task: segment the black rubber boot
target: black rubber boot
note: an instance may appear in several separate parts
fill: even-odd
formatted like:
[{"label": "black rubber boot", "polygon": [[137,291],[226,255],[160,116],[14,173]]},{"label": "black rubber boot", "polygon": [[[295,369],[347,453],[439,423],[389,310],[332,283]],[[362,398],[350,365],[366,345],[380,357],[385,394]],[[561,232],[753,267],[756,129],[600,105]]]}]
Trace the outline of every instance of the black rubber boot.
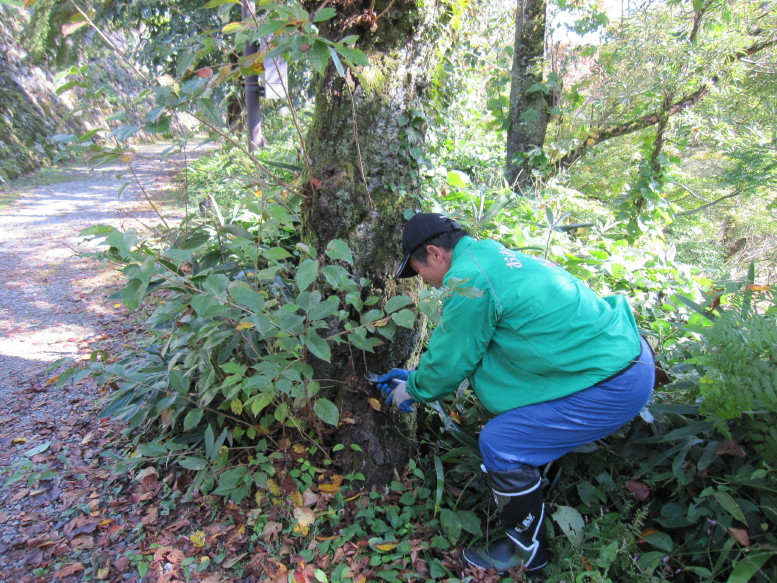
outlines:
[{"label": "black rubber boot", "polygon": [[538,571],[548,564],[548,555],[544,538],[544,505],[541,486],[541,477],[537,468],[529,466],[522,467],[508,472],[488,472],[489,483],[496,501],[501,523],[508,537],[498,542],[466,549],[463,553],[464,559],[471,565],[485,569],[493,568],[503,572],[523,563],[526,571]]}]

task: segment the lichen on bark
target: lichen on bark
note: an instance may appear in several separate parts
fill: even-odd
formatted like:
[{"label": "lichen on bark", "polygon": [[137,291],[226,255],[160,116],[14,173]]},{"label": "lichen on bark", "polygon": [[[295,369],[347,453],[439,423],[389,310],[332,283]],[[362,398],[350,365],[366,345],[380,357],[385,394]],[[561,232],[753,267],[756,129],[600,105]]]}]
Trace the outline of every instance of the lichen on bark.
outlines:
[{"label": "lichen on bark", "polygon": [[[419,207],[412,182],[414,167],[399,138],[400,119],[414,109],[423,109],[433,72],[444,48],[445,9],[434,2],[395,1],[374,2],[374,15],[383,15],[371,26],[352,24],[373,7],[371,2],[332,3],[338,10],[338,16],[321,27],[322,34],[335,42],[352,33],[361,36],[355,46],[366,53],[371,64],[356,73],[347,69],[343,77],[332,63],[319,80],[313,120],[305,144],[310,164],[305,179],[308,198],[303,206],[303,239],[321,252],[332,238],[346,240],[354,253],[354,275],[372,281],[363,293],[387,299],[398,293],[416,294],[418,281],[394,281],[393,274],[399,260],[404,210]],[[375,388],[362,380],[365,367],[380,373],[396,366],[413,366],[418,355],[422,329],[410,330],[400,329],[393,341],[380,346],[374,354],[353,355],[351,350],[334,353],[331,364],[320,363],[316,376],[344,381],[336,393],[342,414],[358,417],[358,424],[344,427],[338,437],[342,443],[358,443],[366,455],[351,454],[345,462],[353,465],[350,470],[363,472],[371,484],[390,479],[394,471],[404,464],[413,450],[413,417],[375,410],[366,405],[368,398],[378,396]]]}]

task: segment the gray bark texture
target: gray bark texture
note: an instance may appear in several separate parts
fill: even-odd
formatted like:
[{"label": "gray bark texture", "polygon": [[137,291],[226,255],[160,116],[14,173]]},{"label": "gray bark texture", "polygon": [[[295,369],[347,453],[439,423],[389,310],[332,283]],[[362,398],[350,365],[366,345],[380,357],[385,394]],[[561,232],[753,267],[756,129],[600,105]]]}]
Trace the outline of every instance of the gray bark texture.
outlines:
[{"label": "gray bark texture", "polygon": [[515,192],[522,192],[531,182],[531,162],[526,156],[530,151],[543,146],[550,112],[548,106],[545,93],[541,91],[529,91],[531,85],[543,82],[543,70],[546,24],[546,0],[517,0],[515,33],[509,119],[507,142],[506,178]]},{"label": "gray bark texture", "polygon": [[[395,282],[392,276],[399,262],[404,210],[416,208],[412,182],[413,162],[402,142],[400,119],[414,109],[423,109],[430,78],[443,51],[438,41],[444,28],[444,11],[433,2],[418,3],[414,0],[331,2],[339,14],[322,28],[322,34],[335,42],[352,33],[361,36],[356,46],[367,54],[371,65],[361,68],[358,76],[346,69],[343,76],[331,62],[318,84],[314,116],[306,141],[308,172],[306,179],[308,197],[303,207],[303,239],[318,249],[320,262],[328,261],[322,252],[333,238],[347,241],[354,254],[354,274],[372,281],[364,293],[386,299],[401,292],[413,296],[418,291],[418,280]],[[344,346],[333,351],[331,363],[318,363],[316,377],[339,381],[335,398],[343,417],[356,422],[342,428],[337,437],[341,444],[358,444],[363,451],[341,450],[351,457],[342,461],[345,470],[362,472],[370,484],[386,483],[414,451],[414,417],[383,408],[381,412],[369,407],[368,398],[380,396],[374,386],[364,380],[365,369],[380,373],[395,367],[411,367],[417,359],[423,324],[416,330],[399,329],[392,343],[386,342],[372,354]]]}]

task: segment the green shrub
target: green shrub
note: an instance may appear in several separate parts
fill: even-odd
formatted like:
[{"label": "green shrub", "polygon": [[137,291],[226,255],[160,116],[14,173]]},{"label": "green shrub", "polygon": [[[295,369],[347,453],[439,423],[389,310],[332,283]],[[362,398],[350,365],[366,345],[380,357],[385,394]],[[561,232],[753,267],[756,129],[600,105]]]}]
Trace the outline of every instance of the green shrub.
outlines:
[{"label": "green shrub", "polygon": [[146,241],[138,241],[133,230],[123,233],[111,227],[96,226],[85,231],[108,246],[107,256],[124,263],[125,285],[118,294],[130,309],[150,309],[144,323],[140,346],[110,359],[94,358],[87,369],[69,369],[57,382],[91,373],[113,388],[104,413],[127,422],[135,450],[120,462],[125,469],[149,462],[176,462],[183,468],[197,472],[192,488],[216,493],[240,501],[268,479],[262,460],[266,458],[262,444],[272,425],[308,435],[322,446],[324,431],[339,424],[339,409],[313,376],[312,359],[330,360],[333,345],[346,343],[357,349],[371,351],[385,339],[391,339],[398,326],[413,327],[415,320],[408,296],[396,296],[384,301],[375,296],[363,297],[364,282],[351,275],[352,252],[342,240],[332,240],[322,255],[297,240],[293,216],[281,205],[269,204],[264,210],[254,201],[227,222],[211,225],[194,219],[185,224],[164,247],[156,248]]}]

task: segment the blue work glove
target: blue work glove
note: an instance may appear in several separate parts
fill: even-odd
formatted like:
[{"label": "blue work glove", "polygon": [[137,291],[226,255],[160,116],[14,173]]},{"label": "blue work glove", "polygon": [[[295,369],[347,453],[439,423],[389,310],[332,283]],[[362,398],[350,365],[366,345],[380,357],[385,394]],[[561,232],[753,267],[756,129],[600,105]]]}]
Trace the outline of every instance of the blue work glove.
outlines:
[{"label": "blue work glove", "polygon": [[404,413],[410,413],[414,411],[412,405],[415,401],[406,390],[406,383],[411,371],[403,369],[393,369],[377,378],[377,386],[384,396],[386,404],[392,404]]}]

